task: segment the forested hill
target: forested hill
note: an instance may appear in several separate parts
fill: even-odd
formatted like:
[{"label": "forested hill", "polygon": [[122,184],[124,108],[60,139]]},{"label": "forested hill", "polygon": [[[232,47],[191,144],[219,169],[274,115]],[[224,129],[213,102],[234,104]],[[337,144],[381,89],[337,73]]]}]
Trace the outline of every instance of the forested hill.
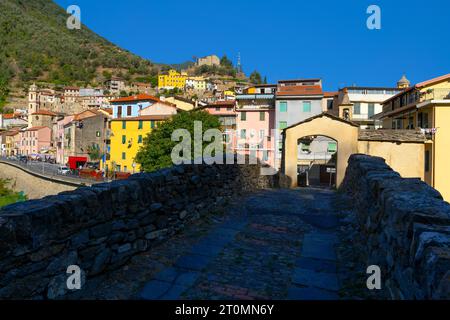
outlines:
[{"label": "forested hill", "polygon": [[8,89],[14,91],[25,87],[32,81],[39,81],[53,83],[57,85],[94,84],[112,75],[122,76],[126,79],[137,79],[157,75],[158,67],[150,62],[116,46],[93,32],[83,25],[81,30],[69,30],[66,26],[68,15],[65,10],[50,0],[0,0],[0,107],[8,94]]}]

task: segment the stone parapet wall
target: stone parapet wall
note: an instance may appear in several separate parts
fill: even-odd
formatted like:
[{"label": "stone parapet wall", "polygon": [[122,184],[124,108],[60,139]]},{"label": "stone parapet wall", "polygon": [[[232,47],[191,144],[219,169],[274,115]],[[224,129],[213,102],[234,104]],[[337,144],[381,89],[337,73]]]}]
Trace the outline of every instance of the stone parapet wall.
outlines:
[{"label": "stone parapet wall", "polygon": [[29,298],[54,299],[67,293],[66,281],[69,276],[66,272],[69,265],[77,265],[81,268],[86,279],[117,268],[124,264],[134,255],[150,249],[152,245],[173,235],[191,221],[223,207],[231,197],[262,188],[269,188],[273,186],[273,176],[260,176],[260,167],[256,165],[182,165],[152,173],[132,175],[128,180],[99,184],[31,201],[11,205],[0,210],[0,298],[6,299]]},{"label": "stone parapet wall", "polygon": [[440,193],[419,179],[403,178],[386,164],[384,158],[372,157],[358,154],[350,157],[341,190],[349,194],[354,203],[359,227],[366,242],[368,255],[368,265],[377,265],[381,268],[382,278],[382,285],[386,287],[392,299],[450,299],[450,205],[442,200]]}]

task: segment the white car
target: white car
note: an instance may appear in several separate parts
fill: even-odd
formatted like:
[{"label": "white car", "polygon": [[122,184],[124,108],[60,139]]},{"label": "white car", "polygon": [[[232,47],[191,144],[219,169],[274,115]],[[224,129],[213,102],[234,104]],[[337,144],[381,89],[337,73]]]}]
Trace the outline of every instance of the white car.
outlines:
[{"label": "white car", "polygon": [[62,175],[66,175],[70,173],[70,169],[68,167],[64,166],[60,166],[59,168],[58,166],[58,174]]}]

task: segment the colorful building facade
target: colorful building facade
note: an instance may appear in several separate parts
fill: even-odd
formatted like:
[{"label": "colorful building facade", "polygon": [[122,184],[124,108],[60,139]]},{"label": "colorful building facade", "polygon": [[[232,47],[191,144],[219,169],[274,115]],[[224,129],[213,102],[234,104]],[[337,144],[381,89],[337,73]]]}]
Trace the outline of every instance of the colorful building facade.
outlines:
[{"label": "colorful building facade", "polygon": [[163,121],[170,117],[167,115],[142,115],[142,116],[126,118],[121,119],[117,118],[111,120],[111,127],[110,150],[109,159],[106,164],[108,171],[124,172],[131,173],[140,172],[140,167],[135,160],[136,155],[143,144],[144,138]]},{"label": "colorful building facade", "polygon": [[450,73],[427,81],[422,82],[405,89],[400,93],[387,100],[383,104],[383,112],[380,118],[383,122],[383,129],[406,130],[418,130],[425,134],[427,141],[425,145],[424,160],[425,182],[439,191],[443,196],[446,201],[450,201],[450,170],[448,169],[450,153]]},{"label": "colorful building facade", "polygon": [[175,70],[171,69],[173,70],[169,70],[168,74],[158,76],[158,87],[161,89],[174,89],[172,88],[184,89],[185,87],[187,77],[187,73],[186,72],[182,72],[180,73]]},{"label": "colorful building facade", "polygon": [[137,117],[140,111],[145,108],[159,101],[159,99],[153,96],[146,94],[139,94],[132,96],[119,98],[117,99],[111,100],[110,104],[111,104],[113,111],[112,118],[118,118]]},{"label": "colorful building facade", "polygon": [[251,93],[236,95],[236,128],[236,141],[235,150],[237,154],[249,155],[256,158],[274,168],[275,160],[275,97],[276,85],[264,85],[266,86],[248,88],[246,91]]},{"label": "colorful building facade", "polygon": [[48,127],[33,127],[20,131],[20,140],[19,151],[20,155],[28,156],[34,154],[39,154],[49,151],[52,143],[51,139],[52,135],[52,130]]}]

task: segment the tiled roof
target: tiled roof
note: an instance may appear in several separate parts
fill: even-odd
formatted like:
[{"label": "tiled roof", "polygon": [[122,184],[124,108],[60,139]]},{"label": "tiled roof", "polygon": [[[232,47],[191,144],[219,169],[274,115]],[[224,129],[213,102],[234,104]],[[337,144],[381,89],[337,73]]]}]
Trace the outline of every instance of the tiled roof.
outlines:
[{"label": "tiled roof", "polygon": [[167,119],[171,117],[171,115],[144,115],[136,117],[121,118],[117,118],[110,120],[113,121],[127,121],[152,120],[163,120]]},{"label": "tiled roof", "polygon": [[419,131],[413,130],[400,130],[382,129],[377,130],[359,130],[359,141],[374,141],[397,142],[425,142],[426,138],[424,134]]},{"label": "tiled roof", "polygon": [[284,130],[285,131],[303,124],[309,122],[314,121],[314,120],[319,118],[326,117],[336,121],[342,122],[349,125],[360,128],[360,125],[354,122],[347,120],[346,120],[328,112],[323,112],[323,113],[316,115],[299,122],[292,125],[282,130]]},{"label": "tiled roof", "polygon": [[124,102],[143,101],[149,101],[147,100],[156,101],[160,101],[159,99],[153,96],[146,94],[139,94],[133,96],[125,97],[112,100],[111,99],[111,103],[120,102]]},{"label": "tiled roof", "polygon": [[315,86],[279,86],[278,88],[277,95],[280,96],[302,96],[317,95],[321,95],[323,94],[322,87],[317,85],[313,85]]},{"label": "tiled roof", "polygon": [[98,111],[96,110],[86,110],[80,113],[76,114],[75,114],[73,119],[74,121],[78,121],[92,117],[102,114]]},{"label": "tiled roof", "polygon": [[233,106],[235,105],[235,101],[233,100],[225,100],[223,101],[217,101],[211,104],[209,104],[205,107],[209,107],[224,106]]},{"label": "tiled roof", "polygon": [[416,88],[421,88],[426,86],[429,85],[442,81],[449,79],[450,79],[450,74],[448,74],[438,77],[422,82],[415,85]]},{"label": "tiled roof", "polygon": [[333,97],[339,94],[339,92],[323,92],[324,97]]},{"label": "tiled roof", "polygon": [[4,133],[2,133],[6,136],[14,136],[18,134],[19,132],[19,130],[15,130],[17,131],[8,131]]},{"label": "tiled roof", "polygon": [[36,131],[47,128],[48,129],[50,130],[50,128],[43,126],[37,126],[39,127],[34,127],[26,129],[25,131]]},{"label": "tiled roof", "polygon": [[16,117],[14,113],[10,114],[4,114],[2,115],[3,119],[14,119]]},{"label": "tiled roof", "polygon": [[407,92],[411,91],[414,89],[420,89],[429,85],[442,81],[449,79],[450,79],[450,74],[448,74],[428,80],[417,84],[408,88],[406,88],[402,91],[388,99],[383,102],[383,104],[385,104],[393,100]]},{"label": "tiled roof", "polygon": [[56,116],[57,114],[48,110],[42,109],[34,113],[31,114],[33,115],[41,115]]}]

